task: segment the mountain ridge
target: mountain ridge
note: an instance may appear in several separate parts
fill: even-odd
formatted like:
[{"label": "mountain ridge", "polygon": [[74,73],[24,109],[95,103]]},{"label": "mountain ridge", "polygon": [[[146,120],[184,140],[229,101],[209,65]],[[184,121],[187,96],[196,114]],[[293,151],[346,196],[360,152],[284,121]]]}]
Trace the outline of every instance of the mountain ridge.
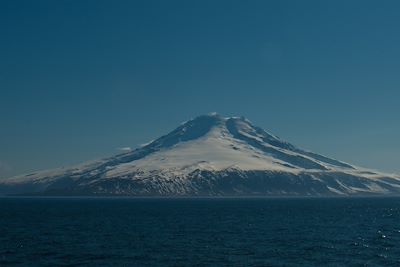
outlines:
[{"label": "mountain ridge", "polygon": [[357,167],[350,164],[299,148],[252,124],[250,120],[243,117],[223,117],[214,113],[200,116],[185,122],[169,133],[139,148],[97,161],[70,168],[47,171],[14,177],[0,181],[0,193],[5,194],[101,195],[162,196],[183,196],[266,195],[296,195],[301,196],[322,195],[400,194],[400,178],[395,175],[384,174]]}]

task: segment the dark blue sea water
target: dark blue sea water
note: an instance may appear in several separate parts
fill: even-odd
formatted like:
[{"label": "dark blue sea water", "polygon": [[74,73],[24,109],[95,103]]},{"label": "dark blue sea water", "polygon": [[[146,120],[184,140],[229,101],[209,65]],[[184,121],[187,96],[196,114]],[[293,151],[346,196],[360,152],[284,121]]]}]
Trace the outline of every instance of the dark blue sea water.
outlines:
[{"label": "dark blue sea water", "polygon": [[299,198],[283,199],[266,198],[246,199],[172,199],[58,198],[1,198],[0,203],[0,266],[400,266],[400,198],[321,198],[303,199]]}]

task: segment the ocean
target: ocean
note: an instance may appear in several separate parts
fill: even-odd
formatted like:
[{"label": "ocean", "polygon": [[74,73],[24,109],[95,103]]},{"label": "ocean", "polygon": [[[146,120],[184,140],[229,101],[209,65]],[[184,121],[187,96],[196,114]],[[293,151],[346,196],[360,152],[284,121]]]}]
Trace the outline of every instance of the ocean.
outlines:
[{"label": "ocean", "polygon": [[400,198],[154,198],[0,198],[0,266],[308,266],[400,266]]}]

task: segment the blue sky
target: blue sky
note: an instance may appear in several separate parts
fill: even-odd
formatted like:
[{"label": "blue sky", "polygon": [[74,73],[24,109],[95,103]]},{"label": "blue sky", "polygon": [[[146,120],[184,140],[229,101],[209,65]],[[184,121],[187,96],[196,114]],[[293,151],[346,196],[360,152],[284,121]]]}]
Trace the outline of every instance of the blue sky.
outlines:
[{"label": "blue sky", "polygon": [[400,172],[400,125],[399,121],[400,77],[400,22],[398,1],[153,1],[33,1],[3,0],[0,6],[0,177],[73,164],[114,154],[121,147],[135,147],[170,131],[183,121],[198,115],[215,111],[225,116],[240,115],[247,117],[256,124],[301,147],[359,165],[390,172]]}]

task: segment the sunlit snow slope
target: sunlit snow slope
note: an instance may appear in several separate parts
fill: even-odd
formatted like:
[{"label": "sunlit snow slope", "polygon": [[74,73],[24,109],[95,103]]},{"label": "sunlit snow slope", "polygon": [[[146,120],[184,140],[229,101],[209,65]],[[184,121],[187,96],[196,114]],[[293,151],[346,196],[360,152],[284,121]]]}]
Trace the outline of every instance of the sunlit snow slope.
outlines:
[{"label": "sunlit snow slope", "polygon": [[359,168],[343,162],[310,152],[302,150],[255,126],[247,119],[240,117],[223,118],[215,113],[198,117],[183,124],[170,133],[138,149],[109,158],[84,164],[73,168],[48,171],[10,178],[0,182],[0,193],[5,194],[75,195],[121,195],[144,196],[272,196],[290,195],[297,196],[363,195],[372,194],[400,194],[400,177]]}]

